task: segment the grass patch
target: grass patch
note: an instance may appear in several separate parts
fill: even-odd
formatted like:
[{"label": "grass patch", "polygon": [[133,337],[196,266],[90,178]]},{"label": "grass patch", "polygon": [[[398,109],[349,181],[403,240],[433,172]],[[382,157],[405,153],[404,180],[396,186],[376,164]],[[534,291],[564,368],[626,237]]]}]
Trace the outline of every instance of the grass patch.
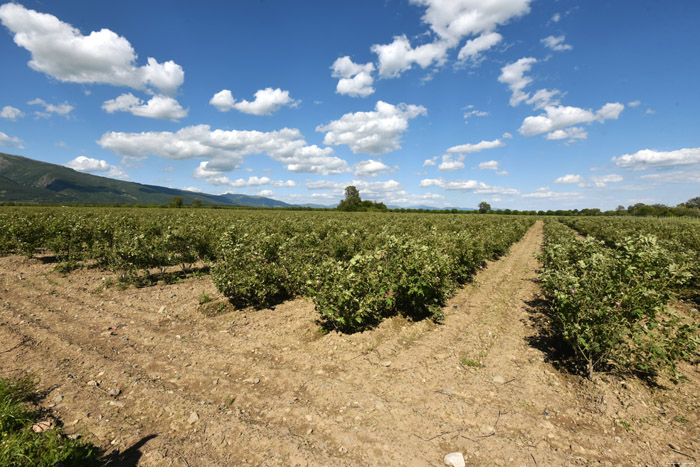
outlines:
[{"label": "grass patch", "polygon": [[55,427],[36,434],[31,427],[42,418],[42,414],[30,406],[38,399],[33,380],[26,378],[20,380],[0,379],[0,465],[7,466],[98,466],[102,464],[99,460],[103,453],[92,444],[65,438],[60,427]]}]

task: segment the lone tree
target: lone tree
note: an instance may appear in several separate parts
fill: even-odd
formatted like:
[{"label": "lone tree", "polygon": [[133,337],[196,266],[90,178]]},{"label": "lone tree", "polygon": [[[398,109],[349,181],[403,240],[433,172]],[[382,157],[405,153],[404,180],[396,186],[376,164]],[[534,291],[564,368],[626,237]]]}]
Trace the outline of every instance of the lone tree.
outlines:
[{"label": "lone tree", "polygon": [[172,206],[173,206],[176,208],[181,208],[183,207],[184,199],[182,196],[173,196]]},{"label": "lone tree", "polygon": [[480,214],[481,213],[485,213],[491,210],[491,208],[490,204],[484,201],[481,201],[478,206]]},{"label": "lone tree", "polygon": [[341,201],[337,207],[338,210],[343,211],[388,211],[387,207],[382,202],[362,201],[360,197],[359,192],[355,186],[347,186],[345,189],[345,199]]}]

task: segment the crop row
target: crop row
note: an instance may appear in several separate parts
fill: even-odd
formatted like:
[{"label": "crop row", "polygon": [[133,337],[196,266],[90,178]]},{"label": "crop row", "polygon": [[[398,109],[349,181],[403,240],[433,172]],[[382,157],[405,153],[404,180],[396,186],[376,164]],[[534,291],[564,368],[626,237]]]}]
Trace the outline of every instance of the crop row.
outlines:
[{"label": "crop row", "polygon": [[544,270],[541,276],[544,290],[551,304],[551,312],[556,333],[571,346],[578,363],[585,368],[589,378],[599,369],[612,369],[635,372],[651,376],[666,372],[673,378],[678,378],[676,363],[679,359],[690,358],[696,351],[698,344],[696,327],[667,307],[674,291],[692,279],[692,265],[687,257],[673,254],[654,236],[644,232],[621,236],[613,243],[607,244],[591,236],[581,241],[575,231],[555,220],[545,222],[545,242],[542,255]]},{"label": "crop row", "polygon": [[179,265],[186,270],[198,261],[212,265],[212,277],[219,290],[238,306],[267,307],[296,296],[310,297],[329,326],[348,331],[363,329],[397,313],[415,317],[439,317],[446,299],[458,285],[466,282],[485,261],[502,255],[533,223],[534,219],[493,216],[432,216],[408,214],[225,211],[198,211],[79,208],[13,208],[0,211],[0,252],[30,255],[46,251],[53,255],[66,270],[83,261],[92,261],[99,266],[117,271],[124,277],[147,276],[151,269]]}]

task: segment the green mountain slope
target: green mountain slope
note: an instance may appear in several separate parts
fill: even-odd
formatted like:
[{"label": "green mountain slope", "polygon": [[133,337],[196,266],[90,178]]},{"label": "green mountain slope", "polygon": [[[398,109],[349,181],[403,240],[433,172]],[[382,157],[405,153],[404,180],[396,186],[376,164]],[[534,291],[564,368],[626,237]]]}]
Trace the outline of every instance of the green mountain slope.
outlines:
[{"label": "green mountain slope", "polygon": [[196,197],[205,205],[220,205],[262,207],[287,207],[292,205],[269,198],[239,194],[215,195],[123,181],[79,172],[63,166],[38,161],[20,156],[0,153],[0,202],[12,201],[17,202],[78,204],[105,204],[109,203],[132,204],[166,204],[172,202],[174,196],[181,196],[186,204],[191,204]]}]

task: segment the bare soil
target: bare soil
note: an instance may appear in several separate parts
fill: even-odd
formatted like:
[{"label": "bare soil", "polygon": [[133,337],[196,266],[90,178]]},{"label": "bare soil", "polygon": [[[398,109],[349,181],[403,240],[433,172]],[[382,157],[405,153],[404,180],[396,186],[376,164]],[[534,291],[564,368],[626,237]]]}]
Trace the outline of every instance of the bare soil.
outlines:
[{"label": "bare soil", "polygon": [[[542,241],[542,223],[537,223],[503,258],[488,265],[447,304],[445,323],[411,322],[398,316],[367,332],[350,335],[321,332],[312,302],[298,299],[267,310],[239,310],[213,314],[225,302],[207,276],[140,288],[104,287],[113,275],[88,267],[63,276],[42,260],[13,256],[0,258],[0,377],[34,374],[46,396],[43,401],[64,422],[64,429],[104,448],[112,465],[204,466],[209,465],[373,465],[440,466],[446,453],[461,451],[470,465],[663,465],[667,463],[696,463],[700,457],[700,371],[697,365],[683,365],[688,382],[655,386],[641,380],[601,375],[590,381],[570,372],[566,361],[548,335],[537,278],[539,265],[536,256]],[[202,291],[215,301],[200,305]]]}]

